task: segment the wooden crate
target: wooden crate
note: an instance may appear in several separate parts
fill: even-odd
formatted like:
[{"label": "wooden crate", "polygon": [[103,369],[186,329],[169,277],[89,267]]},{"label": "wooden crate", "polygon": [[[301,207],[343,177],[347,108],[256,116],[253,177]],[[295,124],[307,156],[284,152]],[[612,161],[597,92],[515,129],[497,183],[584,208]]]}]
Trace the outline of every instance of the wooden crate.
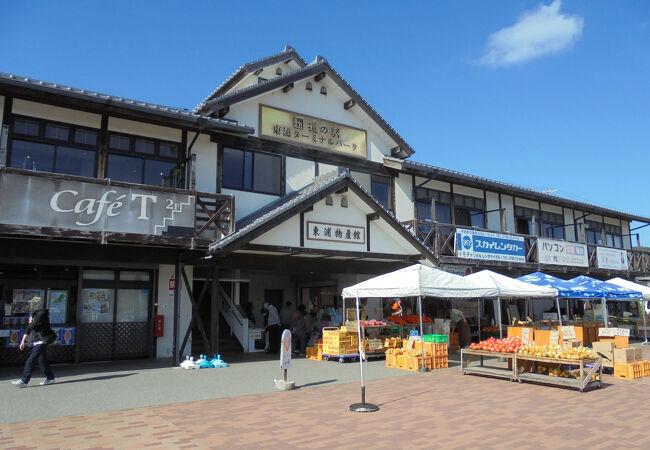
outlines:
[{"label": "wooden crate", "polygon": [[397,366],[397,359],[396,355],[392,354],[386,353],[386,367],[390,367],[393,368]]},{"label": "wooden crate", "polygon": [[438,357],[447,356],[448,352],[447,343],[433,343],[433,347],[432,352],[434,357]]},{"label": "wooden crate", "polygon": [[643,365],[643,376],[646,377],[650,376],[650,361],[642,361]]},{"label": "wooden crate", "polygon": [[644,366],[643,362],[634,362],[636,363],[622,364],[614,364],[614,377],[622,379],[638,379],[644,377]]},{"label": "wooden crate", "polygon": [[396,368],[406,368],[406,356],[404,355],[397,355],[396,358]]}]

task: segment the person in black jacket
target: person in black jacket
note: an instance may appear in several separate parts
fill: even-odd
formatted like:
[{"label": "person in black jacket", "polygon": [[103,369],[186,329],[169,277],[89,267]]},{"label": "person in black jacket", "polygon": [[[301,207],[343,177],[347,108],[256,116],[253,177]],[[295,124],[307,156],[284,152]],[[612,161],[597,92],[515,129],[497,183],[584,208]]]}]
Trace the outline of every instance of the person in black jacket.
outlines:
[{"label": "person in black jacket", "polygon": [[44,385],[55,383],[55,378],[51,368],[47,360],[47,349],[48,345],[55,341],[57,336],[50,326],[49,317],[49,310],[44,307],[41,297],[34,297],[30,302],[30,309],[33,315],[30,318],[19,347],[21,351],[25,348],[26,337],[32,332],[34,332],[33,341],[33,348],[25,364],[23,375],[22,379],[11,382],[18,387],[25,387],[29,383],[35,361],[36,361],[47,378],[39,384]]}]

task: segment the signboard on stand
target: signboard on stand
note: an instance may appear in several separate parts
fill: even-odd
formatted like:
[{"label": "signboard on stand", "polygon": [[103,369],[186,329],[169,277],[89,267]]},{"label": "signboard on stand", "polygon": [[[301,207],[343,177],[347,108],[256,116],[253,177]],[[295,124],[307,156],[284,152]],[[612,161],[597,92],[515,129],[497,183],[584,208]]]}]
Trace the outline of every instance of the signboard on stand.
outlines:
[{"label": "signboard on stand", "polygon": [[280,358],[281,364],[281,369],[286,370],[291,366],[292,343],[291,338],[291,334],[290,330],[286,329],[283,332],[281,340],[281,354]]},{"label": "signboard on stand", "polygon": [[455,247],[459,258],[502,261],[525,263],[526,261],[524,237],[518,236],[514,236],[503,234],[487,232],[470,229],[457,229],[455,237]]}]

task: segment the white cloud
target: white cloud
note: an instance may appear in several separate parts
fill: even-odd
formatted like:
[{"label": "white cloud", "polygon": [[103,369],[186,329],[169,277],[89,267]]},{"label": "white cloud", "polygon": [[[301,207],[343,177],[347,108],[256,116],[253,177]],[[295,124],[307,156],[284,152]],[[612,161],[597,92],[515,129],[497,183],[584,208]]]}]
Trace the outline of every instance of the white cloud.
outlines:
[{"label": "white cloud", "polygon": [[581,37],[583,28],[583,18],[575,15],[560,14],[561,0],[555,0],[551,5],[541,5],[537,10],[524,12],[516,23],[509,27],[504,28],[490,35],[484,55],[479,59],[479,63],[494,67],[507,66],[523,63],[532,59],[559,52],[569,48]]}]

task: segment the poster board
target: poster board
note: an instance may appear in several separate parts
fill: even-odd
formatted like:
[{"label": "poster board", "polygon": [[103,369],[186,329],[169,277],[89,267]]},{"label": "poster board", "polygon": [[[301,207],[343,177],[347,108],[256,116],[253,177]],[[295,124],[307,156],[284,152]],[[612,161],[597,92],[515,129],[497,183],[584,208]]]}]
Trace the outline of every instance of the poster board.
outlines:
[{"label": "poster board", "polygon": [[556,346],[559,344],[559,334],[558,330],[551,330],[550,333],[549,341],[549,345]]},{"label": "poster board", "polygon": [[46,305],[49,311],[50,324],[66,324],[68,299],[68,290],[54,290],[50,289],[48,292]]},{"label": "poster board", "polygon": [[599,337],[613,337],[617,336],[630,337],[630,328],[616,328],[610,327],[608,328],[599,328]]},{"label": "poster board", "polygon": [[562,336],[563,340],[574,339],[576,339],[575,327],[573,326],[562,326],[561,329]]},{"label": "poster board", "polygon": [[521,339],[524,344],[530,344],[531,342],[531,328],[525,327],[523,327],[522,330],[522,337]]},{"label": "poster board", "polygon": [[29,305],[30,300],[37,296],[44,298],[44,291],[40,289],[13,289],[12,294],[12,309],[11,311],[12,315],[23,314],[29,314],[30,310]]}]

